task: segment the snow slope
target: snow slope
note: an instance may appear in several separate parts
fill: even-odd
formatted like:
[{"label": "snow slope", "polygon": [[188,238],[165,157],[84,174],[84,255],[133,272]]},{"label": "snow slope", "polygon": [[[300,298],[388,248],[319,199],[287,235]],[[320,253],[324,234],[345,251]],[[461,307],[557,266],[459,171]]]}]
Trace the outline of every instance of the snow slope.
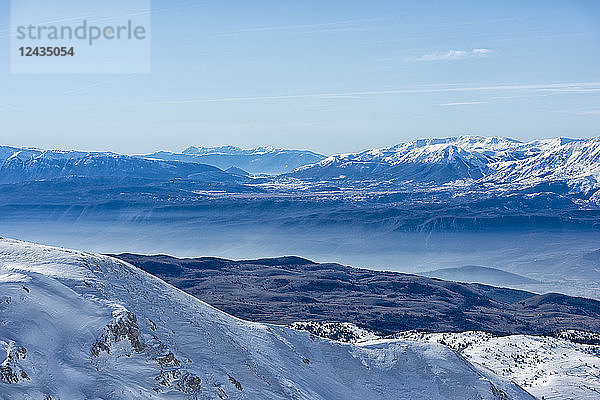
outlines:
[{"label": "snow slope", "polygon": [[536,184],[547,181],[568,181],[571,187],[581,192],[588,192],[597,188],[600,180],[600,138],[582,139],[554,138],[552,139],[534,141],[527,144],[524,149],[523,157],[517,160],[503,159],[491,166],[494,172],[488,179],[496,183],[515,183]]},{"label": "snow slope", "polygon": [[[594,332],[567,330],[556,333],[555,337],[547,336],[521,335],[495,336],[487,332],[471,331],[456,333],[427,333],[415,331],[400,332],[389,337],[422,343],[440,343],[459,353],[475,367],[482,371],[490,371],[513,381],[538,398],[549,400],[595,400],[600,398],[600,334]],[[297,322],[291,325],[294,329],[304,330],[319,336],[340,341],[363,344],[369,342],[387,342],[389,338],[384,338],[350,323],[323,323],[308,321],[310,322]]]},{"label": "snow slope", "polygon": [[0,345],[7,354],[0,365],[0,399],[129,399],[169,398],[178,399],[462,399],[532,399],[530,395],[517,386],[486,371],[478,371],[455,352],[439,344],[394,340],[357,345],[344,344],[318,339],[308,333],[277,326],[246,322],[226,314],[178,290],[158,279],[124,262],[105,256],[2,239],[0,243]]},{"label": "snow slope", "polygon": [[408,332],[395,336],[423,343],[442,343],[461,353],[465,358],[479,369],[491,371],[514,381],[538,398],[561,400],[575,399],[580,400],[595,400],[600,398],[600,346],[596,345],[577,343],[563,338],[520,335],[497,337],[483,332],[443,333],[426,334]]}]

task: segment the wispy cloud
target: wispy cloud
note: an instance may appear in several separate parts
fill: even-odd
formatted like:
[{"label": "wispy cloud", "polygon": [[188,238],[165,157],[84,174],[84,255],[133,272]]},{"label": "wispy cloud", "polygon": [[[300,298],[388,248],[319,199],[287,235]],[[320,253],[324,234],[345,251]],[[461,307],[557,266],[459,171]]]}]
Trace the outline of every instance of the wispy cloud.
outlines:
[{"label": "wispy cloud", "polygon": [[[245,96],[233,97],[194,98],[180,99],[176,98],[150,101],[123,103],[116,103],[92,106],[87,105],[85,108],[95,107],[99,108],[128,107],[163,105],[173,105],[215,103],[257,102],[278,101],[287,101],[303,99],[327,99],[344,98],[351,99],[378,96],[406,95],[415,94],[460,93],[489,93],[497,96],[502,93],[515,94],[523,96],[540,95],[540,91],[546,89],[566,89],[574,87],[593,89],[600,88],[600,82],[578,82],[573,83],[519,84],[504,84],[481,86],[464,86],[460,84],[452,84],[407,88],[401,88],[385,90],[373,90],[338,92],[307,93],[293,94]],[[470,101],[443,104],[447,105],[460,105],[464,103],[475,104]],[[573,95],[582,94],[579,92],[567,92]],[[541,92],[551,96],[553,92]]]},{"label": "wispy cloud", "polygon": [[61,93],[64,95],[70,94],[87,90],[95,87],[122,81],[134,78],[141,75],[139,74],[131,74],[133,75],[128,75],[114,79],[103,81],[94,82],[90,84],[72,89],[67,90]]},{"label": "wispy cloud", "polygon": [[[201,6],[203,4],[196,4],[190,3],[178,7],[162,8],[144,9],[130,13],[105,17],[100,17],[92,15],[83,15],[76,17],[72,17],[40,22],[34,23],[32,22],[33,25],[45,26],[46,25],[57,24],[61,22],[77,22],[85,20],[89,23],[91,22],[110,21],[119,18],[119,19],[142,15],[152,15],[172,11],[187,10]],[[16,37],[16,32],[11,32],[10,26],[5,28],[0,29],[0,33],[8,33],[4,35],[0,35],[0,38]]]},{"label": "wispy cloud", "polygon": [[0,103],[0,109],[4,108],[13,111],[17,111],[21,109],[19,108],[9,104],[4,103]]},{"label": "wispy cloud", "polygon": [[360,30],[364,29],[366,24],[370,24],[381,21],[381,18],[372,18],[368,19],[357,19],[319,23],[309,24],[285,25],[269,26],[244,28],[217,33],[217,36],[225,36],[250,33],[256,33],[284,31],[295,31],[299,33],[332,32]]},{"label": "wispy cloud", "polygon": [[600,115],[600,109],[585,109],[581,110],[562,110],[558,111],[558,112],[570,114],[581,115]]},{"label": "wispy cloud", "polygon": [[488,103],[485,101],[470,101],[466,102],[460,102],[444,103],[438,105],[440,106],[455,106],[470,105],[483,104]]},{"label": "wispy cloud", "polygon": [[466,50],[451,50],[444,52],[437,52],[431,53],[416,57],[410,57],[405,60],[409,61],[439,61],[454,60],[470,58],[483,57],[487,56],[493,52],[493,50],[484,48],[476,48],[478,49]]},{"label": "wispy cloud", "polygon": [[600,87],[587,87],[571,86],[573,87],[559,88],[549,88],[539,89],[539,91],[547,92],[570,93],[600,93]]}]

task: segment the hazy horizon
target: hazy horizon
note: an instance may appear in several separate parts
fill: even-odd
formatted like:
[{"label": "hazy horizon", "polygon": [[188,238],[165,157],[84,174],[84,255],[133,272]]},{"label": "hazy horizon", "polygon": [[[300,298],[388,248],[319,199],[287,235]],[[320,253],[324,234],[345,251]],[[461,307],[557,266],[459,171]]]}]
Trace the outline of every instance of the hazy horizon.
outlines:
[{"label": "hazy horizon", "polygon": [[254,150],[254,149],[271,147],[275,149],[303,151],[307,151],[327,156],[332,155],[351,153],[358,153],[369,150],[379,148],[389,147],[422,139],[442,139],[465,136],[475,137],[496,138],[502,138],[516,140],[525,143],[538,140],[548,140],[562,138],[567,139],[582,140],[593,139],[600,136],[553,136],[524,139],[508,136],[490,136],[470,134],[444,136],[443,135],[426,137],[418,137],[413,139],[395,142],[371,148],[359,148],[353,151],[345,152],[337,152],[327,153],[308,147],[279,147],[268,144],[260,144],[256,146],[241,146],[234,143],[224,143],[211,146],[204,146],[201,144],[196,144],[192,143],[181,148],[172,148],[167,143],[162,147],[157,147],[152,150],[143,153],[138,151],[123,153],[110,149],[81,148],[73,147],[44,147],[33,145],[24,145],[0,143],[0,146],[6,146],[10,147],[43,150],[74,151],[99,152],[109,152],[127,155],[141,155],[164,151],[176,153],[180,153],[191,147],[217,148],[228,147],[235,147],[244,150]]}]

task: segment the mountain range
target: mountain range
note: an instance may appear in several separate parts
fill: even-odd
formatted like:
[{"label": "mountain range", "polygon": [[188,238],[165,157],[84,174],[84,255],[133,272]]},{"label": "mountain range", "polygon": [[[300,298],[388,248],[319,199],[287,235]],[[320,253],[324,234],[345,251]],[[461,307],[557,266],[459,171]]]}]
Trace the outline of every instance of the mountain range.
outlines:
[{"label": "mountain range", "polygon": [[[137,176],[156,179],[185,179],[210,172],[219,179],[228,179],[226,175],[202,165],[211,165],[222,170],[230,169],[234,176],[243,176],[247,173],[276,175],[273,181],[281,183],[284,178],[293,178],[312,182],[327,181],[332,189],[339,185],[360,188],[367,184],[374,188],[397,187],[432,187],[442,190],[500,191],[529,189],[533,193],[551,192],[563,195],[569,194],[595,203],[600,173],[600,138],[584,139],[557,138],[522,142],[513,139],[498,137],[459,136],[439,139],[422,139],[389,147],[327,157],[310,151],[286,150],[264,147],[246,150],[231,146],[215,147],[191,147],[180,153],[162,151],[145,155],[129,156],[110,153],[46,150],[0,146],[0,183],[11,183],[69,176]],[[255,184],[265,183],[263,178],[251,182]]]},{"label": "mountain range", "polygon": [[[513,139],[464,136],[444,139],[426,139],[355,154],[333,156],[279,175],[254,174],[226,162],[227,170],[205,164],[117,154],[7,147],[0,147],[0,221],[3,235],[65,246],[88,248],[100,252],[168,253],[182,256],[211,255],[232,259],[275,257],[285,254],[301,255],[315,260],[417,273],[436,269],[480,265],[498,268],[542,283],[510,285],[515,288],[531,291],[556,292],[598,298],[600,260],[591,256],[598,250],[600,211],[597,192],[599,140],[555,138],[524,143]],[[270,161],[278,149],[242,150],[227,147],[219,149],[189,149],[185,155],[225,154],[223,161],[239,153]],[[487,283],[507,283],[497,276]]]},{"label": "mountain range", "polygon": [[156,160],[135,157],[110,153],[67,151],[46,151],[34,149],[23,149],[3,147],[0,150],[0,184],[9,184],[26,182],[56,180],[75,177],[96,179],[100,178],[109,179],[140,179],[158,181],[167,181],[175,179],[185,179],[225,183],[235,181],[234,177],[215,167],[204,164]]},{"label": "mountain range", "polygon": [[209,147],[199,147],[191,146],[180,153],[162,151],[140,156],[146,158],[209,164],[225,170],[234,167],[253,174],[265,174],[276,175],[292,171],[297,168],[317,162],[325,158],[325,156],[311,151],[303,150],[297,150],[279,149],[269,146],[250,149],[243,149],[233,146]]},{"label": "mountain range", "polygon": [[468,185],[472,184],[521,187],[529,187],[550,182],[564,182],[568,187],[567,191],[575,191],[589,197],[595,194],[600,177],[600,138],[578,139],[557,138],[524,143],[513,139],[497,137],[461,136],[436,139],[422,139],[389,147],[367,150],[359,153],[345,154],[331,156],[313,165],[305,166],[290,174],[294,177],[316,180],[368,181],[440,185],[451,183]]}]

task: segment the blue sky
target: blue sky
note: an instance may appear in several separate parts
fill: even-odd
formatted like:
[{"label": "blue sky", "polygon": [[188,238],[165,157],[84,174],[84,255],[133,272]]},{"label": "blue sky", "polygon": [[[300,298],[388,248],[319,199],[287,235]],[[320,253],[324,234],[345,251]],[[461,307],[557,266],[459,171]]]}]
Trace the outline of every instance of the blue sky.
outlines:
[{"label": "blue sky", "polygon": [[600,135],[600,2],[594,1],[302,1],[230,1],[152,0],[152,73],[135,75],[22,75],[9,73],[10,12],[5,0],[0,11],[0,142],[11,145],[140,153],[159,149],[180,150],[190,145],[208,146],[230,144],[246,147],[262,145],[310,149],[326,153],[348,152],[384,146],[423,137],[469,134],[509,136],[524,140],[558,136],[586,137]]}]

